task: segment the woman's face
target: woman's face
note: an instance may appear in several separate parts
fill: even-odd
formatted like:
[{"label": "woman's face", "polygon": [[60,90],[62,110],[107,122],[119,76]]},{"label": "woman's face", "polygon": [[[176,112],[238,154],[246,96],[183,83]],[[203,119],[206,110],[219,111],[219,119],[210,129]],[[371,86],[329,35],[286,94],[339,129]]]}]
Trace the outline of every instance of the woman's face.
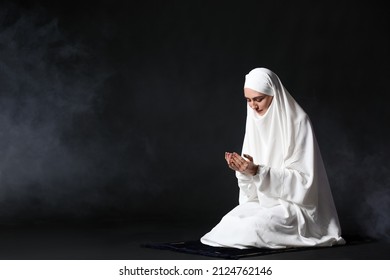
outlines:
[{"label": "woman's face", "polygon": [[261,115],[261,116],[265,114],[269,107],[272,101],[273,97],[260,92],[258,92],[248,88],[244,88],[244,94],[247,101],[249,105],[257,114]]}]

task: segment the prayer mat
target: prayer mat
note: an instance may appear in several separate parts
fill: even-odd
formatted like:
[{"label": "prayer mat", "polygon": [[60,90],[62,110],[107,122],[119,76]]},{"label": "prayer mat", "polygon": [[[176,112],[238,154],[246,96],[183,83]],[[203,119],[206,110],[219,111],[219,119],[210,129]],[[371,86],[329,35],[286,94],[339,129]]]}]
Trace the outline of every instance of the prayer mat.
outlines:
[{"label": "prayer mat", "polygon": [[[170,242],[150,243],[142,244],[141,247],[148,248],[174,251],[182,253],[201,255],[211,257],[227,259],[238,259],[257,256],[289,252],[294,252],[308,250],[316,250],[326,248],[333,248],[331,247],[299,247],[278,249],[258,248],[241,249],[221,247],[215,247],[202,244],[199,240],[189,240],[191,241]],[[345,244],[332,246],[335,247],[355,245],[376,241],[370,237],[354,236],[343,236],[346,242]]]}]

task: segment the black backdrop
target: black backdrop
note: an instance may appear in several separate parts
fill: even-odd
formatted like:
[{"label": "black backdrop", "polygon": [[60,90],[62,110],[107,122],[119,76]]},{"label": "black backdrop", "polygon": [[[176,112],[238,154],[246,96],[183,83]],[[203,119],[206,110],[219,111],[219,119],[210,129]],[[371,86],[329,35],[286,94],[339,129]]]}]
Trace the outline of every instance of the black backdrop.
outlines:
[{"label": "black backdrop", "polygon": [[245,74],[254,67],[267,67],[277,73],[288,90],[311,117],[326,166],[336,204],[344,231],[389,238],[390,193],[389,188],[389,109],[386,101],[389,70],[389,24],[388,9],[371,1],[363,2],[329,1],[143,1],[13,1],[0,3],[0,222],[4,224],[43,221],[163,220],[169,221],[210,219],[216,221],[238,203],[238,190],[234,174],[224,165],[224,151],[240,151],[243,137],[246,109],[242,89]]}]

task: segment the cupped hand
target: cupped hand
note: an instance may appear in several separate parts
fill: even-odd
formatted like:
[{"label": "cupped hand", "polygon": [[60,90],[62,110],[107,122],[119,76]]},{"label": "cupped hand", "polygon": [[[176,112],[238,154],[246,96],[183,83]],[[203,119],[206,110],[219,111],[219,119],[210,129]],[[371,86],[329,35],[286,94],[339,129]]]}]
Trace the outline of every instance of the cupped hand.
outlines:
[{"label": "cupped hand", "polygon": [[232,153],[226,152],[225,155],[225,159],[230,169],[240,172],[247,175],[252,175],[252,176],[256,175],[257,172],[259,167],[258,165],[254,164],[252,156],[246,154],[242,155],[245,157],[242,157],[238,154],[234,152]]}]

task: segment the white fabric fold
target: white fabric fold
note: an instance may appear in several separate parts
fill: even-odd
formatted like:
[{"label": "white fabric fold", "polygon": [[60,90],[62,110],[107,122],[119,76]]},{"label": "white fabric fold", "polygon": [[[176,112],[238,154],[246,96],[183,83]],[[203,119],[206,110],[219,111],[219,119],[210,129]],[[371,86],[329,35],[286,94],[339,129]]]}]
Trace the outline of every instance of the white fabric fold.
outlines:
[{"label": "white fabric fold", "polygon": [[[270,85],[273,96],[272,102],[266,113],[262,117],[247,105],[246,128],[242,150],[242,154],[248,154],[252,156],[255,163],[260,165],[258,173],[254,176],[248,176],[236,171],[239,190],[239,205],[225,215],[215,227],[201,238],[201,242],[208,245],[240,248],[257,247],[278,248],[308,246],[330,246],[344,243],[337,213],[334,203],[326,172],[310,119],[285,88],[276,74],[265,68],[255,68],[258,77],[265,77],[265,81]],[[264,84],[264,81],[245,83],[244,86],[255,90],[260,88],[251,88],[252,84],[259,85]]]}]

